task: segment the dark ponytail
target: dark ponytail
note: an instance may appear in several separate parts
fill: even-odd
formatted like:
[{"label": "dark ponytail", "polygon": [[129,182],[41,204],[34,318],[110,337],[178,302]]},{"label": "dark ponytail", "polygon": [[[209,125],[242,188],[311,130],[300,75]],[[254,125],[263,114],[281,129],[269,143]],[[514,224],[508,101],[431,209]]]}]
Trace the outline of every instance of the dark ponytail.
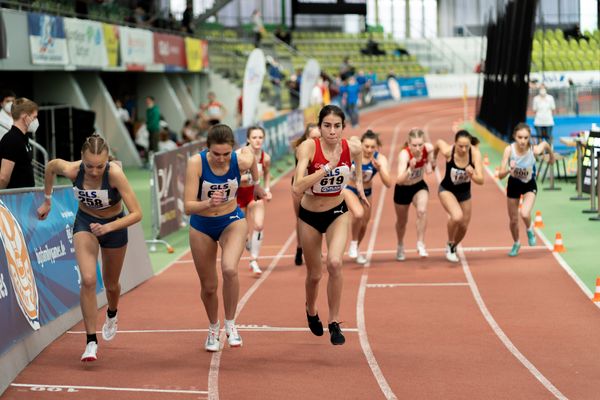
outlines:
[{"label": "dark ponytail", "polygon": [[462,137],[465,137],[469,139],[471,145],[473,146],[477,146],[480,142],[478,138],[470,134],[468,131],[464,130],[459,130],[455,135],[455,142]]}]

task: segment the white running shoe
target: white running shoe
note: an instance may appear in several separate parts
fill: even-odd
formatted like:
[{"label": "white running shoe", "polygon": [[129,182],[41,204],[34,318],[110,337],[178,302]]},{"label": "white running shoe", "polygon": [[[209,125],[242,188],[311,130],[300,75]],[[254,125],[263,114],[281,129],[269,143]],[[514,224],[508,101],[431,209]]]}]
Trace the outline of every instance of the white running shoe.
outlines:
[{"label": "white running shoe", "polygon": [[351,243],[348,250],[348,256],[353,259],[357,258],[358,256],[358,246],[355,246]]},{"label": "white running shoe", "polygon": [[211,330],[209,326],[208,335],[205,344],[205,350],[209,352],[218,352],[220,349],[219,333],[219,329],[215,330]]},{"label": "white running shoe", "polygon": [[398,245],[397,247],[396,260],[399,261],[404,261],[405,259],[405,255],[404,246],[402,245]]},{"label": "white running shoe", "polygon": [[416,245],[417,251],[420,257],[424,258],[428,257],[428,254],[426,250],[425,245],[423,242],[418,241]]},{"label": "white running shoe", "polygon": [[102,336],[104,340],[108,341],[112,340],[115,336],[117,332],[117,316],[113,317],[115,318],[110,318],[107,316],[102,328]]},{"label": "white running shoe", "polygon": [[367,263],[367,258],[362,254],[361,254],[357,256],[356,261],[357,264],[363,265]]},{"label": "white running shoe", "polygon": [[236,327],[235,324],[230,325],[232,326],[225,325],[227,339],[230,347],[241,347],[243,343],[242,339],[238,332]]},{"label": "white running shoe", "polygon": [[252,273],[256,276],[260,276],[262,273],[262,271],[259,266],[256,260],[252,260],[251,262],[250,260],[249,266]]},{"label": "white running shoe", "polygon": [[454,263],[458,263],[459,261],[459,259],[456,253],[457,252],[452,252],[450,246],[447,246],[446,253],[446,259],[449,261]]},{"label": "white running shoe", "polygon": [[96,342],[92,341],[88,343],[87,344],[85,350],[81,357],[81,361],[83,362],[87,362],[96,361],[97,359],[97,350],[98,346]]}]

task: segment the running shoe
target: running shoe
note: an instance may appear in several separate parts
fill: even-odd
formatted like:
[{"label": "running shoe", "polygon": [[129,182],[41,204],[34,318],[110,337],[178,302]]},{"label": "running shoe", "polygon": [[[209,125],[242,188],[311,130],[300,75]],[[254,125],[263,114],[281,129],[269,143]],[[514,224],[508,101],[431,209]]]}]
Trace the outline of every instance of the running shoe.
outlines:
[{"label": "running shoe", "polygon": [[404,247],[403,245],[398,245],[397,247],[396,260],[399,261],[403,261],[405,260],[405,256]]},{"label": "running shoe", "polygon": [[345,342],[345,338],[342,332],[338,322],[333,322],[329,324],[328,325],[328,329],[330,333],[330,339],[332,344],[335,345],[343,345]]},{"label": "running shoe", "polygon": [[256,260],[252,260],[249,264],[251,272],[256,276],[260,276],[262,273],[262,271],[258,265],[257,261]]},{"label": "running shoe", "polygon": [[528,228],[527,232],[528,242],[529,246],[535,246],[536,244],[536,238],[534,230],[529,230]]},{"label": "running shoe", "polygon": [[96,342],[92,341],[87,343],[85,350],[81,357],[81,361],[83,362],[87,362],[96,361],[97,359],[97,350],[98,346]]},{"label": "running shoe", "polygon": [[356,263],[362,265],[363,265],[367,263],[367,259],[363,254],[359,254],[357,258],[356,259]]},{"label": "running shoe", "polygon": [[117,332],[117,316],[110,318],[107,316],[102,328],[102,336],[104,340],[108,341],[112,340],[115,336]]},{"label": "running shoe", "polygon": [[423,242],[418,241],[416,245],[417,251],[419,255],[421,258],[425,258],[428,257],[428,254],[426,250],[425,245]]},{"label": "running shoe", "polygon": [[295,259],[294,261],[296,266],[299,266],[303,264],[302,252],[302,248],[301,247],[297,247],[296,252]]},{"label": "running shoe", "polygon": [[219,332],[219,328],[218,327],[215,331],[209,327],[207,338],[204,346],[206,351],[211,352],[216,352],[220,350]]},{"label": "running shoe", "polygon": [[234,323],[230,326],[229,327],[226,323],[225,327],[227,339],[230,347],[241,347],[243,343],[242,339],[238,332],[236,327]]},{"label": "running shoe", "polygon": [[512,247],[511,251],[508,254],[508,256],[513,257],[517,256],[520,248],[521,246],[520,242],[515,242]]},{"label": "running shoe", "polygon": [[451,262],[456,263],[460,262],[459,261],[459,259],[456,253],[456,247],[449,244],[448,243],[446,250],[446,259]]},{"label": "running shoe", "polygon": [[356,259],[358,256],[358,246],[351,243],[349,247],[348,254],[349,257],[353,259]]},{"label": "running shoe", "polygon": [[314,335],[317,336],[322,336],[324,331],[323,332],[323,327],[322,323],[319,318],[318,313],[314,316],[310,316],[306,310],[306,314],[309,328]]}]

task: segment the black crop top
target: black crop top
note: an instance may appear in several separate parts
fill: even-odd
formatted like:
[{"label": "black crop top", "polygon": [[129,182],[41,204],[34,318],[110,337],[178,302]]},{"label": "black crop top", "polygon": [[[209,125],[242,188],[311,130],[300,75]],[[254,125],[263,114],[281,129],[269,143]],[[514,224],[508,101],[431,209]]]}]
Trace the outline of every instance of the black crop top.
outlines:
[{"label": "black crop top", "polygon": [[474,167],[472,160],[471,150],[469,147],[469,157],[467,166],[461,168],[456,165],[454,158],[455,147],[452,146],[450,161],[447,161],[445,174],[441,184],[443,188],[451,192],[461,193],[470,191],[471,185],[471,179],[466,171],[466,167],[470,165]]},{"label": "black crop top", "polygon": [[110,186],[109,181],[109,175],[110,163],[107,163],[102,179],[102,184],[100,189],[84,189],[83,184],[85,172],[83,162],[82,162],[77,176],[73,182],[73,190],[79,202],[90,208],[99,210],[111,207],[121,201],[121,196],[118,190]]}]

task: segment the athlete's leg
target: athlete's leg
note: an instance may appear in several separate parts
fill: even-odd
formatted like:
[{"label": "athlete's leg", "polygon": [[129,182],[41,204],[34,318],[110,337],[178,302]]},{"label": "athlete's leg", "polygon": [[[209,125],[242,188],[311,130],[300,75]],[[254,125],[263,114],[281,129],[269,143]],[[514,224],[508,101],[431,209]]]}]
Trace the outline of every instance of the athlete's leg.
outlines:
[{"label": "athlete's leg", "polygon": [[403,245],[404,235],[405,237],[406,228],[408,217],[408,213],[410,205],[399,204],[395,203],[396,221],[395,225],[397,237],[397,245],[399,246]]},{"label": "athlete's leg", "polygon": [[247,223],[245,217],[230,224],[222,233],[219,239],[219,242],[222,249],[222,258],[221,265],[223,280],[223,298],[226,320],[233,320],[235,316],[239,294],[238,264],[244,248],[244,240],[247,229]]},{"label": "athlete's leg", "polygon": [[454,244],[457,245],[462,241],[465,236],[471,219],[472,203],[471,199],[459,203],[462,211],[463,215],[462,221],[458,224],[455,233]]},{"label": "athlete's leg", "polygon": [[509,219],[509,226],[511,235],[514,243],[519,241],[519,231],[518,227],[519,213],[519,199],[511,198],[507,198],[507,207]]},{"label": "athlete's leg", "polygon": [[463,220],[463,211],[460,204],[452,193],[448,191],[441,191],[438,195],[443,207],[448,214],[448,222],[447,226],[448,234],[448,242],[452,245],[459,244],[456,241],[456,233],[459,226]]},{"label": "athlete's leg", "polygon": [[428,190],[423,189],[418,192],[414,195],[412,203],[416,209],[416,218],[417,240],[419,242],[424,243],[424,237],[426,229],[427,221],[427,206],[428,202],[429,194]]},{"label": "athlete's leg", "polygon": [[299,219],[298,223],[307,272],[305,283],[306,300],[307,310],[309,315],[313,316],[317,314],[316,304],[319,288],[319,283],[322,276],[322,234],[313,227]]},{"label": "athlete's leg", "polygon": [[99,246],[96,236],[89,232],[85,231],[81,231],[74,234],[74,244],[77,261],[81,277],[80,296],[80,303],[85,327],[87,334],[96,334],[96,319],[97,311],[96,288],[97,276],[96,269]]},{"label": "athlete's leg", "polygon": [[102,267],[103,271],[102,275],[106,293],[108,305],[108,309],[113,310],[117,310],[121,290],[121,286],[119,280],[120,275],[123,265],[127,247],[127,245],[119,248],[102,248],[101,250],[103,263]]},{"label": "athlete's leg", "polygon": [[212,325],[218,323],[218,296],[217,292],[218,286],[218,277],[216,267],[217,243],[211,238],[205,234],[190,227],[189,235],[190,247],[196,270],[200,280],[201,288],[201,298],[209,320]]},{"label": "athlete's leg", "polygon": [[251,219],[250,250],[251,257],[254,261],[258,259],[263,238],[263,232],[265,212],[265,205],[262,199],[256,201],[252,201],[248,206],[250,217],[246,216],[250,224]]},{"label": "athlete's leg", "polygon": [[530,191],[523,195],[523,201],[520,212],[521,219],[522,219],[527,229],[531,229],[531,214],[536,198],[536,194]]},{"label": "athlete's leg", "polygon": [[339,322],[339,311],[341,300],[343,282],[342,275],[342,259],[348,233],[348,225],[350,221],[350,215],[347,213],[335,219],[326,231],[327,253],[327,269],[329,274],[327,287],[329,311],[329,323],[334,322]]}]

